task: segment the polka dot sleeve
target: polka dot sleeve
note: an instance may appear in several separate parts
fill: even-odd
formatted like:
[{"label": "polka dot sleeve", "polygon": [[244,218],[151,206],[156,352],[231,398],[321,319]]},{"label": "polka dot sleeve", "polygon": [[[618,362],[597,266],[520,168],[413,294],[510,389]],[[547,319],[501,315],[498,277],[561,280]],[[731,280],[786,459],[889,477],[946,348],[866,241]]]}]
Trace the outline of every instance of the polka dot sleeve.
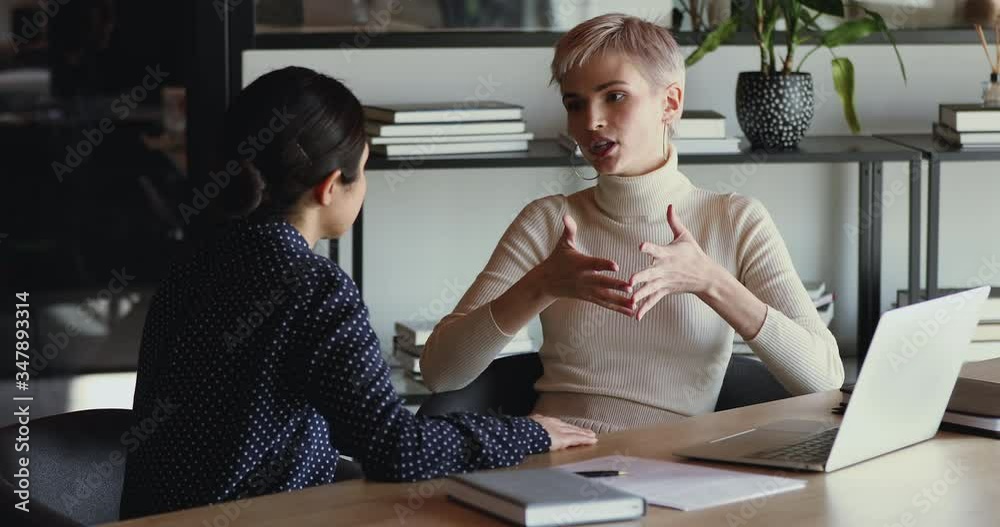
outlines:
[{"label": "polka dot sleeve", "polygon": [[493,416],[459,413],[441,417],[424,417],[414,415],[403,407],[401,399],[391,386],[389,367],[381,356],[378,340],[368,321],[368,313],[353,282],[338,269],[338,285],[323,303],[322,310],[329,317],[326,330],[301,358],[302,387],[308,399],[329,422],[332,440],[338,449],[362,462],[366,476],[372,479],[396,481],[432,478],[455,472],[510,466],[520,463],[526,455],[548,451],[550,438],[538,423],[528,418]]}]

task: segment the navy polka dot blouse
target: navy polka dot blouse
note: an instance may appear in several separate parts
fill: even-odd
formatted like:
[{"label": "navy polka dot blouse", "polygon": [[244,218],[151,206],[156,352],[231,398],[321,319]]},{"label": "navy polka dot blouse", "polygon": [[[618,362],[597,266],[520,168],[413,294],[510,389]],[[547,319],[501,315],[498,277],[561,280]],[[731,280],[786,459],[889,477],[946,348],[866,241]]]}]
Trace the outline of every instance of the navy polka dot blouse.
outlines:
[{"label": "navy polka dot blouse", "polygon": [[339,453],[355,457],[370,480],[411,481],[457,472],[514,465],[530,454],[547,451],[551,441],[542,427],[531,419],[460,414],[421,418],[406,410],[390,383],[390,373],[368,319],[368,312],[352,280],[330,259],[314,254],[298,230],[280,219],[258,222],[236,221],[224,234],[174,265],[152,301],[142,339],[133,409],[145,432],[128,454],[121,511],[126,518],[335,482]]}]

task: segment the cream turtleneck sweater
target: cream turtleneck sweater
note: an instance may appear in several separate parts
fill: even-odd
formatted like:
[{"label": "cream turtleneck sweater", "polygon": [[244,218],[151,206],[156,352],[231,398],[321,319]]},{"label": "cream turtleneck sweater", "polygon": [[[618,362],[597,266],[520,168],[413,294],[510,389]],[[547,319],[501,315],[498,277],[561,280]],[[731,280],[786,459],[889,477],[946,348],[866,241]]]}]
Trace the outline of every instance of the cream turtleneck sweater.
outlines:
[{"label": "cream turtleneck sweater", "polygon": [[[761,202],[738,194],[722,194],[696,188],[677,168],[677,156],[672,150],[668,163],[648,174],[630,177],[600,176],[596,186],[570,195],[552,195],[528,204],[505,232],[486,266],[452,312],[439,323],[424,348],[421,364],[425,383],[434,391],[455,390],[474,380],[513,337],[498,329],[489,304],[548,256],[563,233],[562,216],[569,213],[578,223],[577,244],[583,253],[616,261],[620,270],[616,275],[625,280],[648,265],[649,256],[637,250],[643,240],[666,246],[674,238],[666,219],[667,205],[673,203],[680,218],[708,256],[730,272],[768,307],[762,329],[747,344],[793,395],[838,388],[845,375],[835,339],[822,322],[798,276],[778,230]],[[663,298],[640,322],[584,301],[559,299],[540,314],[544,341],[539,353],[545,370],[535,387],[541,393],[534,411],[602,432],[637,427],[709,412],[714,409],[732,349],[734,330],[714,311],[693,294],[674,294]]]}]

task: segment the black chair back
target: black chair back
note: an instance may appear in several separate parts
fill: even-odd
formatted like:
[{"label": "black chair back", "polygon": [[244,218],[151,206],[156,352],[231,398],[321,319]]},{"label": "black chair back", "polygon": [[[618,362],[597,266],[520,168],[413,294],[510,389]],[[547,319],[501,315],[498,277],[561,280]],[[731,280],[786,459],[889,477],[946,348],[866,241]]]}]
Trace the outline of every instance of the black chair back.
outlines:
[{"label": "black chair back", "polygon": [[[522,416],[530,414],[538,395],[534,389],[534,384],[544,371],[538,354],[532,353],[497,359],[474,381],[460,390],[432,394],[420,407],[418,415],[441,415],[454,412],[473,412]],[[727,368],[717,404],[715,410],[720,411],[790,397],[790,395],[760,361],[748,356],[733,355]]]},{"label": "black chair back", "polygon": [[459,390],[433,394],[423,403],[418,411],[418,415],[442,415],[455,412],[471,412],[492,413],[516,416],[524,416],[530,413],[537,399],[537,394],[534,389],[534,383],[541,376],[543,369],[537,353],[528,353],[496,359],[470,384]]},{"label": "black chair back", "polygon": [[[84,524],[77,522],[50,508],[34,500],[34,497],[29,495],[30,503],[25,503],[17,493],[18,489],[5,479],[0,477],[0,525],[7,526],[30,527],[84,527]],[[20,507],[27,508],[26,512]]]},{"label": "black chair back", "polygon": [[18,487],[14,475],[20,470],[19,459],[24,454],[29,454],[30,488],[31,505],[43,505],[43,512],[53,512],[66,517],[57,520],[39,521],[39,524],[68,525],[107,523],[118,520],[125,464],[130,442],[123,436],[133,423],[133,411],[124,409],[99,409],[65,413],[29,421],[30,452],[17,452],[14,447],[20,424],[13,424],[0,429],[0,444],[9,446],[0,450],[0,477],[6,480],[6,486]]},{"label": "black chair back", "polygon": [[749,356],[733,355],[728,365],[714,411],[721,411],[791,397],[790,393],[786,390],[761,361]]}]

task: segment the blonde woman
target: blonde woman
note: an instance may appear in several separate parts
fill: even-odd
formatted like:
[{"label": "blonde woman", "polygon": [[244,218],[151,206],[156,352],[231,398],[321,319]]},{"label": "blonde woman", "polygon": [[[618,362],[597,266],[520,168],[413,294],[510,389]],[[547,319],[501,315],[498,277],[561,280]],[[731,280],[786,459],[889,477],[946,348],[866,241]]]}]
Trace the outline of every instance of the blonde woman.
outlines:
[{"label": "blonde woman", "polygon": [[569,130],[598,174],[596,186],[573,194],[548,196],[528,204],[504,233],[488,263],[452,313],[439,323],[426,345],[422,362],[424,381],[435,391],[455,390],[467,384],[483,371],[518,330],[540,314],[545,339],[540,351],[545,373],[535,385],[540,394],[535,410],[602,433],[664,422],[713,411],[737,331],[774,375],[794,395],[837,388],[844,379],[837,343],[819,317],[797,274],[781,236],[764,206],[753,198],[698,189],[677,169],[677,154],[669,143],[672,124],[681,116],[685,91],[683,59],[676,42],[666,29],[634,17],[612,14],[591,19],[573,28],[556,45],[551,78],[561,89]]}]

